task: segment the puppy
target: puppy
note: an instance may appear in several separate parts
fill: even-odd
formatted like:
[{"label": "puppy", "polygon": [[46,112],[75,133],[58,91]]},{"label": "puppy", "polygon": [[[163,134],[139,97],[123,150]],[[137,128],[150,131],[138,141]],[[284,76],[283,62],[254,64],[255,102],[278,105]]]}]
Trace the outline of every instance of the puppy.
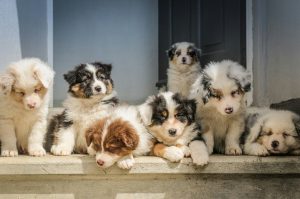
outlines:
[{"label": "puppy", "polygon": [[76,67],[63,76],[69,85],[68,96],[62,105],[66,108],[61,114],[54,116],[49,125],[48,130],[48,137],[50,144],[46,147],[55,155],[69,155],[74,151],[77,153],[87,153],[87,146],[85,136],[86,129],[93,123],[105,116],[115,107],[118,102],[113,86],[113,81],[111,78],[111,72],[112,66],[108,64],[104,64],[99,62],[93,62],[95,63],[83,64]]},{"label": "puppy", "polygon": [[172,162],[177,162],[184,158],[184,156],[191,156],[195,165],[204,165],[208,163],[208,151],[205,143],[201,137],[201,127],[195,122],[196,100],[188,100],[177,93],[175,94],[169,91],[154,96],[150,96],[145,103],[139,106],[141,117],[144,123],[147,127],[150,133],[156,138],[158,143],[154,146],[153,153],[155,155],[169,160]]},{"label": "puppy", "polygon": [[47,64],[36,58],[28,58],[13,63],[8,66],[7,72],[0,77],[0,88],[1,92],[0,111],[0,128],[1,150],[1,156],[18,156],[18,149],[23,152],[33,156],[42,156],[46,154],[43,144],[47,128],[47,119],[49,100],[49,94],[52,87],[54,72]]},{"label": "puppy", "polygon": [[243,149],[245,154],[251,155],[266,156],[272,154],[291,154],[300,155],[300,117],[294,113],[289,111],[279,110],[274,110],[266,108],[249,108],[247,111],[247,119],[245,131],[242,138]]},{"label": "puppy", "polygon": [[218,153],[224,153],[228,155],[239,155],[243,153],[239,145],[239,139],[244,129],[245,121],[244,122],[246,105],[245,94],[250,91],[251,85],[250,81],[251,77],[250,75],[242,66],[235,62],[227,60],[219,62],[211,62],[205,67],[193,85],[192,88],[190,98],[196,98],[198,103],[197,112],[197,119],[200,120],[204,130],[203,137],[206,142],[210,155],[214,150]]},{"label": "puppy", "polygon": [[120,106],[114,110],[110,116],[103,118],[99,120],[94,124],[86,131],[86,136],[87,144],[89,147],[87,152],[91,155],[96,155],[96,162],[99,167],[103,168],[107,168],[111,166],[116,162],[118,166],[123,169],[130,169],[134,164],[134,160],[133,156],[147,155],[150,151],[153,145],[153,137],[148,132],[146,128],[142,122],[138,111],[135,106]]},{"label": "puppy", "polygon": [[179,43],[174,43],[171,47],[167,52],[169,59],[169,67],[167,71],[168,79],[167,84],[168,90],[175,93],[177,92],[181,94],[186,97],[188,96],[192,85],[196,79],[198,74],[200,70],[200,50],[195,47],[194,44],[186,42],[181,42]]}]

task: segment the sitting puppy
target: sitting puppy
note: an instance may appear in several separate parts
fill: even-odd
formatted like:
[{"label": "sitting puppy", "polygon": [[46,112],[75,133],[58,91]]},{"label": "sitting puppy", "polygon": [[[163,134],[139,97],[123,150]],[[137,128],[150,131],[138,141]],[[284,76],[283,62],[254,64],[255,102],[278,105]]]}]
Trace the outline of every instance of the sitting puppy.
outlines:
[{"label": "sitting puppy", "polygon": [[42,156],[46,154],[43,144],[47,128],[47,119],[49,100],[49,94],[52,87],[54,72],[47,64],[36,58],[27,58],[11,64],[8,67],[7,72],[0,77],[0,88],[1,92],[0,109],[0,128],[1,150],[1,156],[18,156],[18,151],[34,156]]},{"label": "sitting puppy", "polygon": [[156,138],[158,143],[153,147],[153,154],[157,156],[165,158],[173,162],[177,162],[184,158],[184,156],[191,156],[195,165],[204,165],[208,163],[208,152],[206,146],[201,137],[201,128],[195,121],[196,104],[194,100],[189,100],[183,97],[179,93],[175,94],[169,91],[167,92],[161,93],[155,96],[150,96],[145,103],[139,106],[141,117],[144,123],[147,127],[150,133]]},{"label": "sitting puppy", "polygon": [[266,108],[265,109],[257,108],[249,108],[247,111],[247,119],[245,131],[242,138],[242,142],[244,145],[243,149],[245,154],[251,155],[266,156],[272,154],[291,154],[300,155],[300,117],[294,113],[289,111],[279,110],[274,110]]},{"label": "sitting puppy", "polygon": [[107,168],[111,166],[116,162],[119,167],[123,169],[130,169],[134,164],[134,160],[133,156],[147,155],[150,151],[153,145],[153,137],[148,132],[141,120],[137,108],[133,106],[120,106],[115,109],[110,116],[103,118],[99,120],[89,128],[86,132],[86,138],[87,144],[89,147],[87,152],[91,155],[96,155],[96,162],[99,167],[103,168]]},{"label": "sitting puppy", "polygon": [[181,94],[186,97],[188,96],[192,85],[196,79],[198,74],[200,70],[200,50],[195,47],[194,44],[186,42],[179,42],[181,43],[176,43],[172,45],[170,49],[167,51],[169,59],[169,67],[167,71],[168,79],[167,84],[168,90],[175,93],[177,92]]},{"label": "sitting puppy", "polygon": [[110,77],[112,66],[107,64],[103,64],[99,62],[87,64],[82,64],[76,67],[63,76],[69,85],[68,97],[63,103],[65,110],[61,114],[54,116],[49,125],[48,130],[48,140],[50,140],[50,146],[47,146],[48,150],[51,146],[51,152],[55,155],[69,155],[74,151],[77,153],[87,153],[87,148],[85,134],[86,130],[91,124],[105,116],[113,109],[117,103],[116,93],[113,88],[113,81]]},{"label": "sitting puppy", "polygon": [[210,63],[206,66],[193,85],[190,97],[192,98],[196,98],[198,103],[197,112],[197,119],[201,121],[201,124],[204,130],[203,137],[206,142],[210,155],[214,150],[219,153],[224,153],[228,155],[239,155],[243,153],[239,145],[239,139],[244,130],[246,104],[245,93],[249,91],[251,87],[250,80],[250,76],[246,70],[239,64],[228,60],[225,60],[220,62],[214,62]]}]

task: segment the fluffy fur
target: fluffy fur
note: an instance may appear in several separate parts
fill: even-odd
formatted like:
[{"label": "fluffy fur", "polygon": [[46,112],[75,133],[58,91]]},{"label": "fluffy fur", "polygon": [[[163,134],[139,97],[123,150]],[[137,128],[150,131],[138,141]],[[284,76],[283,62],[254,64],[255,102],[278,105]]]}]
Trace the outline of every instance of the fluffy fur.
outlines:
[{"label": "fluffy fur", "polygon": [[251,155],[266,156],[272,154],[291,154],[300,155],[300,117],[294,113],[289,111],[279,110],[274,110],[266,108],[249,108],[247,111],[247,117],[246,128],[242,138],[242,142],[244,145],[243,149],[245,154]]},{"label": "fluffy fur", "polygon": [[0,128],[1,150],[1,156],[18,156],[18,149],[21,152],[25,152],[33,156],[42,156],[46,154],[43,145],[45,134],[46,134],[47,124],[46,117],[47,119],[49,100],[49,92],[52,87],[54,72],[47,64],[36,58],[27,58],[11,64],[9,65],[6,73],[0,77],[1,100],[0,103]]},{"label": "fluffy fur", "polygon": [[244,129],[244,122],[246,105],[245,94],[251,89],[250,79],[250,75],[242,66],[235,62],[227,60],[219,62],[214,62],[210,63],[206,66],[193,85],[192,88],[190,98],[196,98],[198,103],[197,112],[197,118],[200,120],[204,130],[203,137],[207,144],[210,155],[214,150],[219,153],[224,153],[230,155],[239,155],[243,153],[239,145],[239,139]]},{"label": "fluffy fur", "polygon": [[86,137],[87,143],[89,147],[87,152],[91,155],[96,155],[96,162],[100,168],[107,168],[111,166],[116,162],[119,167],[123,169],[130,169],[134,164],[134,160],[133,156],[145,155],[149,153],[153,145],[153,137],[148,132],[146,128],[142,122],[138,111],[135,106],[121,106],[116,108],[111,115],[98,121],[93,125],[86,131]]},{"label": "fluffy fur", "polygon": [[181,94],[186,97],[188,96],[191,88],[191,86],[196,79],[198,74],[200,70],[200,50],[195,47],[194,44],[186,42],[179,42],[181,43],[176,43],[172,45],[170,49],[167,51],[169,59],[169,67],[167,71],[168,77],[168,83],[167,81],[168,90],[173,92],[177,92]]},{"label": "fluffy fur", "polygon": [[113,88],[113,81],[111,78],[111,70],[113,66],[96,62],[94,63],[86,64],[82,64],[76,67],[63,76],[68,83],[69,87],[68,96],[62,105],[66,108],[63,113],[54,117],[51,121],[48,130],[48,136],[53,139],[49,139],[52,141],[51,152],[55,155],[69,155],[74,151],[77,153],[87,153],[87,146],[85,136],[86,129],[93,123],[105,116],[114,108],[118,101],[116,97],[116,93]]},{"label": "fluffy fur", "polygon": [[147,127],[150,133],[157,139],[157,143],[154,147],[153,152],[154,155],[165,158],[173,162],[177,162],[184,158],[184,156],[192,156],[193,162],[197,165],[204,165],[208,163],[208,152],[205,143],[201,137],[201,127],[195,121],[196,102],[193,100],[188,100],[177,93],[175,94],[171,92],[165,92],[154,96],[150,96],[139,108],[143,122]]}]

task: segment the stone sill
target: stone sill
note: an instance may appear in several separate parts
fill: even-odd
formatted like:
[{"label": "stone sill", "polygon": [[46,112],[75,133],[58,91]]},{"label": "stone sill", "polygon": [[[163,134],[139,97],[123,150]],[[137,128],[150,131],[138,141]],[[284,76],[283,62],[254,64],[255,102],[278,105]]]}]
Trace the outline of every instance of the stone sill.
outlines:
[{"label": "stone sill", "polygon": [[18,157],[0,157],[0,175],[98,175],[102,176],[111,175],[122,175],[145,174],[300,174],[300,157],[296,156],[265,157],[245,156],[233,156],[215,155],[211,156],[209,164],[204,167],[196,167],[191,164],[191,159],[187,158],[180,163],[171,163],[161,158],[155,157],[140,157],[136,158],[136,163],[131,170],[123,170],[115,166],[105,170],[100,169],[95,162],[95,158],[87,155],[56,156],[50,155],[43,157],[33,157],[22,155]]}]

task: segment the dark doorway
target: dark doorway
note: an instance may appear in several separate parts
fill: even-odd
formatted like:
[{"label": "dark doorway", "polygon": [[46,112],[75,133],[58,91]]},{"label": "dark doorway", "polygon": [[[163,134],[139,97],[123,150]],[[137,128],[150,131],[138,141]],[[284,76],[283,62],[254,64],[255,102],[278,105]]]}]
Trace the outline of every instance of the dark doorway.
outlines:
[{"label": "dark doorway", "polygon": [[183,41],[188,41],[193,43],[202,50],[201,61],[202,67],[211,61],[218,61],[224,59],[231,59],[240,63],[245,66],[246,62],[246,0],[161,0],[159,3],[159,80],[163,80],[167,78],[166,73],[168,62],[166,51],[172,43]]}]

